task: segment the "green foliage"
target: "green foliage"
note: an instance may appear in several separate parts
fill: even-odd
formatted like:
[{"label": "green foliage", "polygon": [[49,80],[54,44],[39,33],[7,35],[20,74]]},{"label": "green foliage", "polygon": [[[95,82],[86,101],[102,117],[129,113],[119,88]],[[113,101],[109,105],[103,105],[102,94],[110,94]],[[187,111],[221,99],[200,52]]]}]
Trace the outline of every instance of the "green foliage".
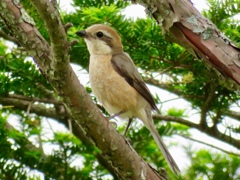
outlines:
[{"label": "green foliage", "polygon": [[[34,170],[41,171],[44,175],[45,179],[57,178],[61,177],[65,179],[85,179],[86,177],[95,176],[99,177],[106,174],[106,170],[101,166],[96,164],[96,160],[93,154],[89,152],[87,147],[82,145],[79,139],[68,133],[58,132],[60,133],[55,133],[53,138],[48,138],[44,140],[39,139],[37,140],[40,146],[47,146],[46,150],[53,149],[51,154],[45,154],[42,149],[35,146],[33,142],[29,140],[34,138],[43,136],[43,132],[38,123],[34,122],[35,118],[31,120],[26,117],[21,117],[20,120],[24,126],[20,127],[21,131],[14,129],[7,121],[8,117],[0,116],[0,145],[1,149],[0,154],[0,177],[4,179],[27,179],[29,173]],[[33,131],[34,128],[39,130],[37,131]],[[95,153],[99,152],[96,148]],[[76,166],[72,164],[76,162]]]},{"label": "green foliage", "polygon": [[223,32],[233,41],[240,47],[240,29],[239,22],[240,24],[240,19],[234,18],[235,16],[240,14],[240,5],[239,0],[208,0],[209,7],[209,11],[203,11],[204,15],[208,18]]},{"label": "green foliage", "polygon": [[240,168],[239,161],[239,157],[222,154],[215,152],[210,152],[206,150],[201,150],[196,153],[191,153],[193,154],[191,158],[192,166],[187,170],[186,174],[186,179],[190,179],[201,180],[203,179],[214,180],[224,179],[229,180],[235,180],[240,178],[239,169]]},{"label": "green foliage", "polygon": [[[23,48],[19,46],[9,49],[6,41],[0,41],[0,102],[3,106],[0,116],[0,179],[39,179],[40,176],[30,177],[29,173],[34,171],[41,172],[45,179],[107,179],[111,179],[111,175],[101,163],[96,158],[100,153],[98,149],[86,146],[76,137],[67,132],[56,132],[45,127],[42,123],[45,119],[50,117],[51,112],[62,115],[62,118],[52,120],[63,123],[66,115],[61,113],[58,103],[51,103],[58,100],[58,96],[40,72]],[[220,84],[212,72],[207,69],[204,64],[178,45],[165,39],[171,39],[169,33],[164,37],[158,24],[151,18],[133,20],[126,17],[120,13],[129,3],[124,1],[106,0],[74,0],[73,4],[77,12],[68,13],[62,12],[61,18],[64,23],[70,22],[74,25],[68,32],[68,40],[71,41],[77,38],[76,31],[84,29],[93,24],[100,23],[107,24],[115,28],[122,38],[124,49],[132,58],[144,77],[149,83],[183,98],[190,103],[193,109],[199,111],[199,119],[205,115],[208,123],[225,126],[223,120],[228,117],[226,113],[233,106],[239,106],[239,95]],[[190,156],[192,165],[186,170],[183,179],[240,179],[238,172],[240,161],[237,157],[202,150]],[[234,15],[239,14],[240,8],[237,0],[209,0],[210,9],[203,13],[209,18],[234,42],[240,43],[240,33],[239,20],[233,19]],[[146,128],[134,122],[127,135],[132,145],[141,156],[155,168],[166,167],[171,179],[176,179],[168,167],[155,142]],[[185,124],[154,121],[160,136],[170,136],[178,134],[191,136],[190,127]],[[70,56],[71,62],[76,64],[87,70],[89,55],[85,43],[80,39],[78,44],[71,48]],[[22,5],[34,20],[38,29],[45,39],[49,42],[49,37],[43,22],[29,1],[21,0]],[[187,108],[179,106],[167,109],[166,114],[175,118],[189,118]],[[17,95],[17,100],[24,105],[16,107],[2,100],[10,99],[13,95]],[[239,126],[234,126],[230,124],[225,131],[239,133]],[[12,35],[9,29],[0,20],[0,29],[8,35]],[[32,104],[41,104],[43,108],[32,112]],[[10,126],[15,116],[19,121],[16,126]],[[161,94],[158,94],[156,99],[161,103]],[[103,113],[107,115],[106,111],[99,105]],[[118,127],[119,131],[123,132],[124,127]],[[52,137],[48,135],[47,130],[52,132]],[[91,89],[86,87],[87,92],[91,93]],[[51,149],[50,153],[45,152],[47,148]],[[28,99],[26,107],[25,105],[26,99]],[[39,111],[42,115],[36,115]],[[240,120],[236,118],[237,123]]]},{"label": "green foliage", "polygon": [[119,8],[125,8],[128,3],[127,1],[123,1],[109,0],[73,0],[74,3],[72,4],[76,7],[85,8],[89,8],[94,7],[101,8],[103,6],[107,6],[114,5]]},{"label": "green foliage", "polygon": [[168,108],[168,113],[167,114],[171,116],[182,117],[186,116],[185,114],[184,116],[185,110],[186,109],[182,109],[170,108],[169,110]]},{"label": "green foliage", "polygon": [[1,81],[0,86],[0,94],[3,95],[8,93],[21,95],[25,95],[29,97],[43,97],[41,87],[44,87],[50,89],[48,90],[52,90],[51,86],[49,84],[46,80],[40,73],[38,69],[34,63],[33,65],[32,59],[28,57],[22,52],[17,49],[13,49],[11,53],[7,53],[8,49],[4,48],[4,46],[1,46],[3,50],[3,51],[0,52],[0,56],[2,60],[0,62],[1,63],[0,68],[0,77]]}]

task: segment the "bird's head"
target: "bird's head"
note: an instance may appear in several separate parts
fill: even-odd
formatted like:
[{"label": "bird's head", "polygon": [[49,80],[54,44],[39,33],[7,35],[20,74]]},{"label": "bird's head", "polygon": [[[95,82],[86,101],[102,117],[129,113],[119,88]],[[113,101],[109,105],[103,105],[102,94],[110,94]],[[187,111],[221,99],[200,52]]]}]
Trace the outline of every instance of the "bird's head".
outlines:
[{"label": "bird's head", "polygon": [[96,24],[89,27],[85,30],[81,30],[76,32],[76,34],[84,39],[87,45],[88,50],[91,55],[101,55],[112,54],[112,55],[121,53],[123,52],[123,48],[120,37],[115,30],[110,27],[106,25],[98,24]]}]

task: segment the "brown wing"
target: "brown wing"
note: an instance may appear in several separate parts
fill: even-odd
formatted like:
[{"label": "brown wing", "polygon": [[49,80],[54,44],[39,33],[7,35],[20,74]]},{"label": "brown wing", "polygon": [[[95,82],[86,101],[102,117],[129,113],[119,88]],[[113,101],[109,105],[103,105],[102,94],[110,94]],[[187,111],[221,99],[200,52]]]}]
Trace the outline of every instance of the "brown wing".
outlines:
[{"label": "brown wing", "polygon": [[133,62],[131,58],[125,53],[120,53],[122,54],[117,54],[112,56],[111,62],[113,66],[113,67],[119,75],[121,75],[129,84],[130,85],[151,105],[152,109],[156,110],[159,114],[159,111],[151,94],[148,88],[142,79]]}]

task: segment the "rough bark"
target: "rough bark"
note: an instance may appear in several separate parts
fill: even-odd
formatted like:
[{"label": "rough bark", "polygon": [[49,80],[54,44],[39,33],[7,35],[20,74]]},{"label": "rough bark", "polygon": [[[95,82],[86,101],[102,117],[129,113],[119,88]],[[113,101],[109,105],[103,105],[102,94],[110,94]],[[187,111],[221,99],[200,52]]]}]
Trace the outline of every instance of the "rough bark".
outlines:
[{"label": "rough bark", "polygon": [[179,44],[184,47],[199,59],[204,60],[208,66],[215,70],[217,75],[222,83],[228,88],[239,89],[240,79],[240,49],[233,45],[228,38],[223,35],[212,22],[203,16],[193,5],[190,0],[133,0],[132,2],[141,4],[145,7],[147,11],[159,24],[164,32],[168,31],[173,37],[175,41]]},{"label": "rough bark", "polygon": [[55,90],[62,99],[67,109],[70,116],[84,131],[84,132],[101,151],[102,156],[107,164],[111,164],[117,174],[119,179],[163,179],[136,153],[122,136],[118,134],[116,130],[101,113],[81,84],[71,67],[69,61],[69,57],[68,53],[69,49],[69,43],[67,40],[64,27],[61,22],[58,10],[53,5],[49,0],[31,1],[44,21],[51,40],[51,47],[35,27],[31,18],[22,8],[18,1],[10,0],[2,0],[0,3],[0,17],[11,32],[21,45],[26,48],[27,52],[33,57],[41,72],[51,84]]}]

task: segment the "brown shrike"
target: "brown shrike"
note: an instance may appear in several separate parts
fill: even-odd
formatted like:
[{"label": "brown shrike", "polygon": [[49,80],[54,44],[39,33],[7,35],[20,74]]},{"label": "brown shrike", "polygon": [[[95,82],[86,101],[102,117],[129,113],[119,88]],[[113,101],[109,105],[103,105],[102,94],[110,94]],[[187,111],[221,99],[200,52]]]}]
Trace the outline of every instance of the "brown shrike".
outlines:
[{"label": "brown shrike", "polygon": [[174,173],[178,174],[180,171],[177,165],[164,144],[155,127],[153,121],[151,114],[151,110],[159,111],[148,88],[142,79],[138,71],[129,55],[123,51],[123,46],[120,37],[114,29],[106,25],[98,24],[88,27],[87,29],[76,32],[77,36],[83,37],[87,45],[88,50],[90,54],[90,61],[89,70],[90,82],[92,90],[97,99],[101,102],[109,114],[116,114],[123,118],[139,118],[149,130],[162,152],[169,165]]}]

